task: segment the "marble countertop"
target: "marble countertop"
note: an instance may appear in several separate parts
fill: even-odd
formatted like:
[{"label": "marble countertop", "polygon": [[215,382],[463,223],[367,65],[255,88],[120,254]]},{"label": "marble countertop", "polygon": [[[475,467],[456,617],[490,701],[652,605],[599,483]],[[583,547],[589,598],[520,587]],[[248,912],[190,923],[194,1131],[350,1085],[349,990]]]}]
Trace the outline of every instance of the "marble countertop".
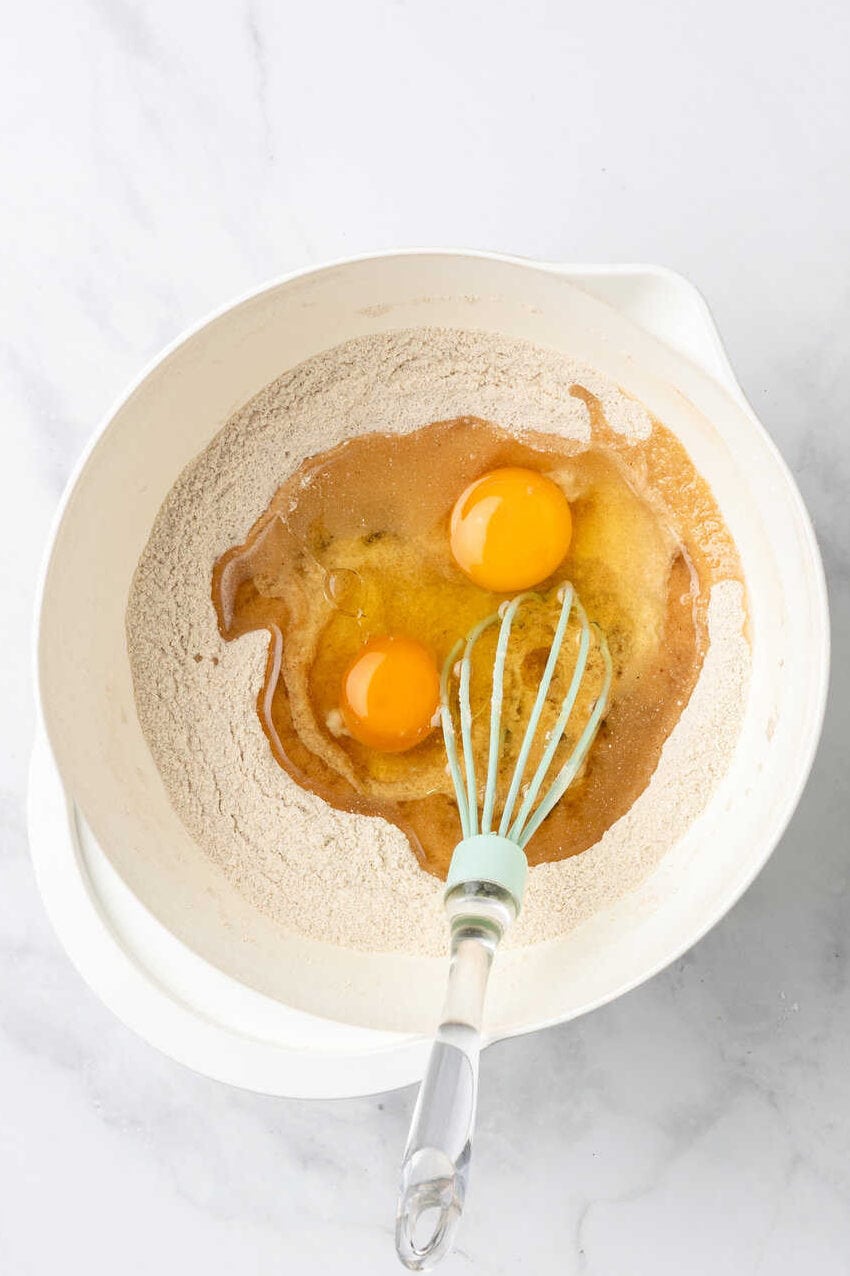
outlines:
[{"label": "marble countertop", "polygon": [[229,1089],[183,1070],[130,1034],[93,998],[59,948],[39,903],[27,855],[23,803],[33,720],[27,639],[38,561],[62,484],[93,426],[141,364],[205,311],[287,269],[340,255],[401,244],[467,245],[568,261],[658,261],[686,273],[707,295],[744,388],[793,469],[815,520],[830,579],[835,645],[832,695],[820,754],[796,818],[768,866],[733,912],[685,958],[643,988],[578,1022],[494,1047],[483,1058],[483,1097],[470,1213],[448,1273],[558,1273],[562,1276],[789,1276],[850,1272],[850,897],[848,893],[850,576],[847,334],[850,327],[848,8],[843,0],[814,0],[808,5],[671,0],[640,6],[613,0],[594,6],[393,0],[286,5],[270,0],[83,0],[65,5],[39,0],[7,11],[1,53],[0,267],[2,623],[2,820],[0,824],[0,1270],[12,1276],[274,1273],[394,1273],[390,1222],[412,1091],[342,1102],[279,1101]]}]

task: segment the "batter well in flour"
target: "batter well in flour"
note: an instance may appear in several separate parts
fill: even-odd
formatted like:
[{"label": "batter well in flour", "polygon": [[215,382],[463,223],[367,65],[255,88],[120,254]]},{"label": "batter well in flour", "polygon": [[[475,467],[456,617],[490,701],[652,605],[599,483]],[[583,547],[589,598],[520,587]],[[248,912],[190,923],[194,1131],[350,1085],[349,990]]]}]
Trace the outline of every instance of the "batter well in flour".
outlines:
[{"label": "batter well in flour", "polygon": [[[615,670],[608,709],[584,770],[532,840],[527,850],[531,864],[564,859],[592,847],[644,790],[697,679],[707,643],[707,607],[711,584],[737,567],[729,536],[714,536],[711,560],[700,552],[700,524],[720,522],[712,497],[674,437],[656,422],[647,440],[626,446],[608,427],[596,398],[576,387],[590,410],[594,431],[588,446],[529,431],[518,440],[493,423],[470,417],[435,423],[402,436],[368,433],[307,461],[283,484],[245,540],[218,559],[213,575],[213,596],[223,638],[230,640],[260,629],[269,633],[269,656],[256,707],[276,760],[294,779],[340,809],[382,816],[403,830],[424,867],[443,878],[461,831],[439,729],[400,754],[370,747],[343,730],[338,706],[345,672],[364,645],[389,634],[424,643],[439,669],[458,638],[498,607],[505,595],[480,587],[459,570],[449,549],[449,515],[456,498],[470,482],[501,467],[521,467],[547,475],[569,500],[574,530],[566,556],[537,588],[542,599],[521,612],[510,648],[508,703],[516,708],[516,726],[508,725],[502,755],[507,777],[546,660],[559,583],[572,580],[590,617],[606,632]],[[602,678],[591,662],[571,724],[585,721]],[[483,689],[496,632],[477,648]],[[556,773],[579,728],[569,726],[550,771]],[[487,746],[484,728],[475,737],[482,776]],[[550,699],[558,707],[565,691],[555,680]]]}]

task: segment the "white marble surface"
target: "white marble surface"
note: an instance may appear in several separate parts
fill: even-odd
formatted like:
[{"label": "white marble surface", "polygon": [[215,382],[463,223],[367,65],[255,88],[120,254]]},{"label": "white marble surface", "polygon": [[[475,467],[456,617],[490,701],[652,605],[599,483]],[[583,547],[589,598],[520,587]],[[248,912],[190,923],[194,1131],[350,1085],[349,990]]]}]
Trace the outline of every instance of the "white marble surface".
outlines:
[{"label": "white marble surface", "polygon": [[0,857],[0,1270],[10,1276],[49,1276],[58,1271],[150,1276],[396,1271],[390,1233],[396,1174],[412,1093],[342,1102],[282,1102],[230,1090],[182,1070],[129,1034],[92,997],[60,951],[40,907],[27,857],[22,802],[33,717],[27,639],[37,561],[63,481],[92,427],[137,368],[206,309],[288,268],[345,253],[402,244],[463,244],[569,261],[662,261],[690,275],[709,297],[742,383],[796,473],[817,525],[831,581],[836,667],[823,745],[799,813],[768,867],[733,913],[673,970],[581,1022],[491,1049],[483,1061],[484,1094],[473,1193],[461,1248],[446,1272],[559,1273],[563,1276],[788,1276],[850,1272],[850,996],[847,737],[850,598],[847,334],[850,329],[848,9],[844,0],[755,2],[686,0],[578,5],[359,0],[298,6],[274,0],[39,0],[5,9],[0,56],[0,259],[2,626],[2,853]]}]

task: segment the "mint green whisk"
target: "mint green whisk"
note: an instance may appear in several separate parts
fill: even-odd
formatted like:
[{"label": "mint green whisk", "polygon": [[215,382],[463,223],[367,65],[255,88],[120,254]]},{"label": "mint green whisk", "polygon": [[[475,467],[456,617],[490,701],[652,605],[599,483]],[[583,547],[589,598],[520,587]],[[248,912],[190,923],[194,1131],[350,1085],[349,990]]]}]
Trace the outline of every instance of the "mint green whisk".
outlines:
[{"label": "mint green whisk", "polygon": [[[407,1269],[421,1272],[435,1265],[450,1249],[462,1213],[467,1185],[476,1107],[484,998],[495,949],[520,910],[528,868],[524,848],[579,773],[606,709],[612,676],[612,662],[605,637],[589,620],[571,584],[565,584],[560,595],[561,607],[539,685],[496,824],[504,730],[505,672],[512,629],[520,606],[540,596],[530,592],[518,595],[472,629],[453,649],[444,665],[441,681],[441,720],[448,763],[458,805],[462,835],[451,860],[444,900],[451,929],[450,966],[443,1013],[414,1111],[402,1168],[396,1227],[396,1249]],[[499,625],[492,673],[488,752],[480,819],[478,812],[479,787],[473,748],[472,655],[483,633]],[[580,624],[579,640],[568,687],[531,778],[523,783],[573,614]],[[602,683],[571,752],[540,795],[576,705],[595,643],[603,662]],[[459,721],[462,763],[458,753],[456,716]],[[457,682],[457,714],[452,707]]]}]

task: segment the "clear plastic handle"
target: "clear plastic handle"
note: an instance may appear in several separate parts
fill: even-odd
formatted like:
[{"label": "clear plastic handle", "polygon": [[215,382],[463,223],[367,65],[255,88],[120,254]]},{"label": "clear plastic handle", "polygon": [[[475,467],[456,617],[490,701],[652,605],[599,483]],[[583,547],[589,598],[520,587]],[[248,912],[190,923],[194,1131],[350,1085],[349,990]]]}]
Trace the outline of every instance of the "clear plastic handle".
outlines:
[{"label": "clear plastic handle", "polygon": [[477,1099],[482,1014],[488,976],[501,931],[485,919],[465,919],[453,927],[451,963],[443,1019],[437,1034],[416,1104],[402,1168],[396,1224],[396,1247],[399,1258],[410,1271],[424,1271],[432,1267],[450,1250],[463,1208],[467,1185]]}]

